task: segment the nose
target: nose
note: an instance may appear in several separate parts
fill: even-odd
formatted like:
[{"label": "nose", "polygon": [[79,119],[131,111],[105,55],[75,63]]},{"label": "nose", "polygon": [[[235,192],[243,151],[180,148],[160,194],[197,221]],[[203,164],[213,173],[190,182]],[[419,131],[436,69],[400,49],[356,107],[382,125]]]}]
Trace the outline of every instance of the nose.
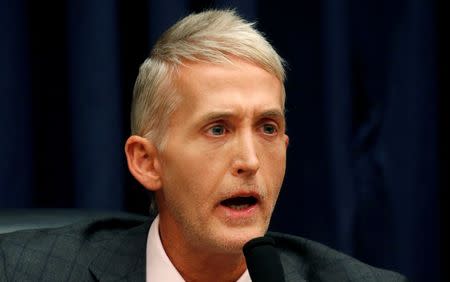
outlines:
[{"label": "nose", "polygon": [[239,177],[248,176],[254,175],[258,170],[260,166],[260,160],[258,156],[254,138],[251,133],[245,133],[240,136],[237,141],[235,147],[235,157],[233,160],[232,170],[232,174]]}]

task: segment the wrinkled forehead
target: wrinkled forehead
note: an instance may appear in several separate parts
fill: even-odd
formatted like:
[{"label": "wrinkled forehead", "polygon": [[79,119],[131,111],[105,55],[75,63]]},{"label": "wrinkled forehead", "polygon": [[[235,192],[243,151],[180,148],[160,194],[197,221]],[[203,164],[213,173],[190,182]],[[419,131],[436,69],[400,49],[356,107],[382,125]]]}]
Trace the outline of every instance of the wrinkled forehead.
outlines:
[{"label": "wrinkled forehead", "polygon": [[174,123],[216,119],[220,117],[238,120],[253,120],[263,117],[276,117],[279,121],[284,121],[284,111],[282,95],[282,85],[278,78],[256,65],[241,61],[230,64],[215,64],[200,62],[185,64],[178,69],[176,80],[176,95],[181,99],[170,122]]},{"label": "wrinkled forehead", "polygon": [[[283,111],[284,111],[285,95],[284,84],[278,79],[276,75],[269,72],[257,64],[238,58],[232,57],[228,62],[184,61],[174,69],[172,77],[172,85],[176,93],[182,97],[179,98],[189,98],[191,94],[195,94],[208,95],[204,91],[212,91],[219,88],[231,90],[234,88],[248,89],[250,94],[259,94],[250,92],[251,91],[261,85],[271,84],[273,89],[278,89],[272,93],[279,99]],[[224,99],[228,96],[224,93]]]}]

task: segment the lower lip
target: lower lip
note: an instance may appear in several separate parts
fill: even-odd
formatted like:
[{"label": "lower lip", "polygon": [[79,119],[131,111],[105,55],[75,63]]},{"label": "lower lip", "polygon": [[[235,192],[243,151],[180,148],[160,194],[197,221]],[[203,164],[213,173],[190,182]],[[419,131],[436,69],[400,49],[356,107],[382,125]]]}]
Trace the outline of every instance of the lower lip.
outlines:
[{"label": "lower lip", "polygon": [[257,210],[258,204],[254,204],[243,209],[235,209],[222,205],[219,206],[220,211],[224,213],[226,217],[227,218],[232,220],[235,219],[244,219],[253,217],[256,214]]}]

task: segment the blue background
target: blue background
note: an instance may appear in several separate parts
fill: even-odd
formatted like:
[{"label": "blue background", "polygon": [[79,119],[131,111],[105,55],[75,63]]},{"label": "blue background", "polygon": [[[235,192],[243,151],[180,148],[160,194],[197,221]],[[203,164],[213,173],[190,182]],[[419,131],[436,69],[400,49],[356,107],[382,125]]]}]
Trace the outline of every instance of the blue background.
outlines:
[{"label": "blue background", "polygon": [[190,12],[210,7],[235,7],[240,14],[257,25],[288,63],[287,98],[288,133],[291,137],[286,178],[270,229],[298,235],[322,242],[373,265],[401,272],[414,281],[439,281],[443,276],[440,271],[440,250],[444,245],[439,203],[446,199],[448,155],[444,136],[448,98],[444,98],[444,55],[444,15],[438,2],[424,0],[394,1],[321,0],[317,1],[201,1],[176,0],[154,1],[82,0],[50,1],[0,0],[0,208],[33,208],[46,207],[121,210],[146,214],[148,207],[146,193],[127,171],[123,147],[129,132],[129,115],[132,90],[139,66],[148,55],[157,37],[178,19]]}]

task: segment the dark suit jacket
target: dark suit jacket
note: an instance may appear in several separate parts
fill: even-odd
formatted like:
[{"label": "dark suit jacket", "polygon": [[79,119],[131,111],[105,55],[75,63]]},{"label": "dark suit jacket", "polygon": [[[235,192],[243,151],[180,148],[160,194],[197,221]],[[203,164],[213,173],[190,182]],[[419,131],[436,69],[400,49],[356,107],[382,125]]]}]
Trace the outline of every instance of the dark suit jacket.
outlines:
[{"label": "dark suit jacket", "polygon": [[[106,219],[98,221],[79,223],[59,228],[21,231],[0,235],[0,281],[78,281],[145,281],[145,272],[146,242],[151,220],[145,222],[127,219]],[[372,267],[320,244],[302,238],[276,233],[268,233],[275,241],[280,254],[286,281],[381,281],[385,282],[394,281],[405,281],[402,275]]]}]

